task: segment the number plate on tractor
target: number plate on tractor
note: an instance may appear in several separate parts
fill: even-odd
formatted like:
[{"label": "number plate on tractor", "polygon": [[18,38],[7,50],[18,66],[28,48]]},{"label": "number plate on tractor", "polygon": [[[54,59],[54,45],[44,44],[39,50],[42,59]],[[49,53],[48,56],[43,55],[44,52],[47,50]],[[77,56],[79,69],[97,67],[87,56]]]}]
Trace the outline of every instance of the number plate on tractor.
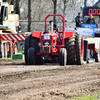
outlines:
[{"label": "number plate on tractor", "polygon": [[50,35],[44,35],[44,39],[48,40],[49,38],[50,40]]}]

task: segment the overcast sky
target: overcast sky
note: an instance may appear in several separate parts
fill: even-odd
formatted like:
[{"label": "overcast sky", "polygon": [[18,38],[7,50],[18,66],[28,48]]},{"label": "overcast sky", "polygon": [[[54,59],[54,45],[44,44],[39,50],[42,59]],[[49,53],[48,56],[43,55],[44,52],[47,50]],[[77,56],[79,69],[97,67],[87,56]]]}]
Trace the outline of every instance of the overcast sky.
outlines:
[{"label": "overcast sky", "polygon": [[[92,5],[91,1],[93,0],[87,0],[88,2],[89,7],[90,6],[92,6],[91,3]],[[94,5],[97,1],[99,0],[94,0]],[[89,5],[89,4],[90,4],[91,5]]]}]

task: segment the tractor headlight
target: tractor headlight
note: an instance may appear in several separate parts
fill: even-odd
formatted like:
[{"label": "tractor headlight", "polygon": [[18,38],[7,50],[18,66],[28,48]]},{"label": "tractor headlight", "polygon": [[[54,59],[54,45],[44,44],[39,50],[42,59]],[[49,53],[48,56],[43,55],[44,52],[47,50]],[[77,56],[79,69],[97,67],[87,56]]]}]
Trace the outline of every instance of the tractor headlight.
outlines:
[{"label": "tractor headlight", "polygon": [[41,43],[38,43],[39,46],[41,46]]}]

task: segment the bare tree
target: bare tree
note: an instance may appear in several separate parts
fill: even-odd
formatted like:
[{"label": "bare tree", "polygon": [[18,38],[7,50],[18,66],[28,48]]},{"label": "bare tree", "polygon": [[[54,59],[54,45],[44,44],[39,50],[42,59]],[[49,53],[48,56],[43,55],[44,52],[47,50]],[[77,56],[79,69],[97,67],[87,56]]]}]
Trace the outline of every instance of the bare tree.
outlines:
[{"label": "bare tree", "polygon": [[20,11],[19,4],[20,0],[14,0],[14,10],[15,14],[18,14],[20,18]]},{"label": "bare tree", "polygon": [[28,3],[28,0],[20,0],[20,2],[19,6],[21,14],[20,17],[21,20],[27,20],[28,18],[28,5],[27,7]]},{"label": "bare tree", "polygon": [[[56,13],[62,14],[65,18],[66,16],[66,19],[70,20],[74,19],[74,15],[75,17],[77,13],[81,11],[80,6],[80,5],[84,5],[84,0],[32,0],[32,20],[35,21],[44,21],[45,17],[49,14],[58,14]],[[19,6],[21,10],[21,19],[27,20],[28,18],[28,11],[29,13],[28,9],[28,5],[27,7],[28,3],[28,0],[20,0],[20,6]],[[54,21],[55,23],[57,19],[58,21],[58,19],[54,17]],[[88,4],[89,3],[90,5],[90,2],[88,2],[90,0],[85,0],[87,1],[87,6]],[[91,0],[93,1],[95,0]],[[91,3],[92,5],[92,2]]]},{"label": "bare tree", "polygon": [[[57,0],[52,0],[54,5],[54,9],[53,7],[54,11],[53,14],[56,14],[57,2]],[[56,19],[54,15],[54,23],[56,23]]]},{"label": "bare tree", "polygon": [[84,7],[88,6],[87,5],[87,0],[84,0]]},{"label": "bare tree", "polygon": [[67,5],[69,1],[70,0],[63,0],[63,9],[62,10],[64,18],[66,14],[66,9],[68,5]]},{"label": "bare tree", "polygon": [[31,32],[31,28],[32,24],[31,25],[32,17],[32,0],[28,0],[28,32]]},{"label": "bare tree", "polygon": [[32,20],[37,21],[44,21],[46,16],[49,14],[53,13],[52,9],[53,11],[53,2],[52,2],[49,0],[34,0],[34,2],[32,2],[32,5],[35,5],[33,6],[32,7]]}]

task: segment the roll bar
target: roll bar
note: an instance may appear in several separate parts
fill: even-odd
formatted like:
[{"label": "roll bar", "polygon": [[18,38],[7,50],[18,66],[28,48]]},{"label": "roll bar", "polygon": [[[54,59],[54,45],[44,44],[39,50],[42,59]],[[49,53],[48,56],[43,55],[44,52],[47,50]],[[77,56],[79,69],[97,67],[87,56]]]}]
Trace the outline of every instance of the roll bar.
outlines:
[{"label": "roll bar", "polygon": [[45,19],[45,33],[46,31],[47,19],[48,17],[53,16],[61,16],[63,20],[63,33],[65,30],[65,20],[64,16],[63,16],[60,14],[50,14],[46,16]]}]

